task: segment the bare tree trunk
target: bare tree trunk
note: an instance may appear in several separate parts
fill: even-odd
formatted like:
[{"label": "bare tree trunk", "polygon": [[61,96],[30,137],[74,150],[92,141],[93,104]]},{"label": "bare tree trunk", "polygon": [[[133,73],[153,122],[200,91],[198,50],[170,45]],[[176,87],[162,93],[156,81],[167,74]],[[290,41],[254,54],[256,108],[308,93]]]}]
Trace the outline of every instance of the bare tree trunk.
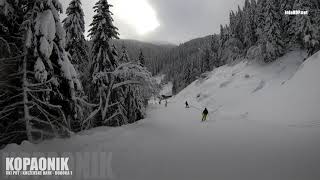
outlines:
[{"label": "bare tree trunk", "polygon": [[24,118],[26,125],[26,129],[27,137],[30,142],[34,142],[32,135],[32,128],[30,123],[31,117],[29,112],[28,103],[29,103],[28,101],[27,88],[28,90],[27,75],[27,55],[25,55],[23,61],[23,80],[22,78],[23,84],[23,96],[24,114]]},{"label": "bare tree trunk", "polygon": [[112,75],[110,83],[107,89],[107,94],[105,98],[106,100],[104,108],[102,112],[102,119],[105,120],[107,112],[107,110],[109,107],[109,102],[110,98],[114,83],[114,78]]}]

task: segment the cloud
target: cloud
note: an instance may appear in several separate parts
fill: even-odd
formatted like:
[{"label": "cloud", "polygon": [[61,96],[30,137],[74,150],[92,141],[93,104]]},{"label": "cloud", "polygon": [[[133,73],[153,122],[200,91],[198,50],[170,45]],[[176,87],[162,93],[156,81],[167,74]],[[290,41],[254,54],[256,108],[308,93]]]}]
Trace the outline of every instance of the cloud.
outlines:
[{"label": "cloud", "polygon": [[117,5],[113,7],[113,12],[117,19],[119,19],[121,23],[122,22],[126,23],[127,25],[135,28],[137,33],[140,35],[145,35],[145,34],[154,30],[160,26],[159,21],[157,18],[156,13],[152,6],[149,4],[147,0],[134,0],[136,1],[128,0],[111,0],[110,2]]},{"label": "cloud", "polygon": [[[191,39],[215,33],[219,33],[219,28],[220,24],[226,24],[229,20],[229,12],[232,10],[236,10],[238,5],[242,6],[245,0],[172,0],[168,1],[160,0],[146,0],[155,11],[157,19],[161,25],[152,32],[145,34],[138,33],[136,28],[117,13],[114,14],[115,25],[119,28],[120,36],[121,38],[134,39],[149,41],[156,41],[176,43],[181,43]],[[92,0],[82,0],[84,12],[85,12],[86,28],[88,30],[94,14],[92,7],[93,7],[96,1]],[[118,0],[110,0],[115,7],[110,11],[114,11],[116,7],[121,2]],[[60,0],[66,8],[70,0]],[[133,2],[141,0],[129,0]],[[135,11],[139,14],[139,8]],[[139,16],[142,18],[145,16]]]}]

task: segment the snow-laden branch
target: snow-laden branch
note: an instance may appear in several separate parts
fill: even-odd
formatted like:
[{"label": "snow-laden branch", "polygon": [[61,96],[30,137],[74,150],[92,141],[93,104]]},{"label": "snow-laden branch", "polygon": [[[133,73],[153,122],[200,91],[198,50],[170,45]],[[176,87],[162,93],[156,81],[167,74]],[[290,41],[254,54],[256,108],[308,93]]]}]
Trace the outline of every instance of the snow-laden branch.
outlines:
[{"label": "snow-laden branch", "polygon": [[4,115],[3,113],[0,113],[1,114],[0,119],[0,120],[4,119],[10,115],[14,112],[16,111],[12,111],[16,108],[13,109],[6,114]]},{"label": "snow-laden branch", "polygon": [[25,56],[27,55],[25,54],[23,54],[18,56],[6,58],[1,58],[0,61],[11,61],[20,59],[24,57]]},{"label": "snow-laden branch", "polygon": [[104,123],[106,123],[115,117],[121,114],[118,112],[116,113],[115,113],[110,117],[108,119],[104,120]]},{"label": "snow-laden branch", "polygon": [[54,108],[61,109],[62,107],[58,105],[56,105],[50,104],[39,99],[33,95],[31,95],[33,94],[29,92],[28,95],[29,95],[36,101],[40,103],[49,107]]},{"label": "snow-laden branch", "polygon": [[51,79],[42,83],[38,83],[34,84],[28,83],[27,86],[30,87],[35,87],[44,85],[50,83],[54,81],[56,81],[56,79],[52,78]]},{"label": "snow-laden branch", "polygon": [[[87,117],[82,123],[82,128],[83,130],[83,126],[88,122],[94,117],[101,111],[103,102],[102,101],[102,97],[101,93],[102,91],[100,88],[99,93],[100,91],[99,96],[99,98],[100,100],[98,109],[94,110],[89,116],[90,117]],[[90,125],[89,122],[86,128],[87,130]]]},{"label": "snow-laden branch", "polygon": [[[146,68],[139,65],[135,63],[123,63],[117,67],[115,71],[112,72],[113,75],[117,77],[126,81],[133,82],[133,84],[137,84],[141,86],[141,88],[145,90],[146,92],[150,92],[150,94],[153,94],[156,90],[156,83],[152,75]],[[140,82],[138,83],[135,82]]]},{"label": "snow-laden branch", "polygon": [[142,85],[143,83],[138,81],[130,80],[127,81],[115,84],[112,88],[113,89],[119,88],[119,87],[127,85],[135,85],[133,84],[138,85]]},{"label": "snow-laden branch", "polygon": [[81,98],[77,97],[75,97],[75,101],[76,100],[88,106],[93,107],[97,107],[100,105],[98,104],[93,104],[88,102]]},{"label": "snow-laden branch", "polygon": [[27,89],[27,92],[50,92],[53,90],[51,89],[41,89],[35,90]]}]

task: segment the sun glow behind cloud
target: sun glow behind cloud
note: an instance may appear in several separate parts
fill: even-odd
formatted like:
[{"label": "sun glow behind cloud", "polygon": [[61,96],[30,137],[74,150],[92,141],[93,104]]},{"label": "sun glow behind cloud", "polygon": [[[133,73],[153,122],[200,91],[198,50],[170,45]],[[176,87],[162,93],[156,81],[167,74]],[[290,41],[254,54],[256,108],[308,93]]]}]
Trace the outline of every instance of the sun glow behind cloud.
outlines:
[{"label": "sun glow behind cloud", "polygon": [[110,1],[114,6],[112,12],[113,10],[114,15],[124,22],[131,26],[136,30],[139,35],[143,35],[153,31],[160,26],[159,20],[157,18],[155,10],[152,7],[147,0],[114,0]]}]

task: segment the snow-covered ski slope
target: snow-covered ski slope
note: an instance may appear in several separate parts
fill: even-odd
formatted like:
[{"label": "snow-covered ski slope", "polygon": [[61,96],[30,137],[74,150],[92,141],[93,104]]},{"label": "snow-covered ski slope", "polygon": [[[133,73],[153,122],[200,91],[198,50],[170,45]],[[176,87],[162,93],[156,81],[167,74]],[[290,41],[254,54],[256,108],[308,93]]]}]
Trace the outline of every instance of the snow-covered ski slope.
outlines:
[{"label": "snow-covered ski slope", "polygon": [[320,82],[318,79],[320,76],[320,52],[314,55],[303,63],[305,53],[301,51],[295,51],[287,54],[273,63],[268,65],[259,65],[258,63],[245,61],[231,67],[225,66],[217,69],[212,72],[207,79],[199,80],[193,83],[179,94],[175,99],[175,101],[189,100],[195,107],[202,108],[207,107],[212,111],[219,109],[213,116],[216,119],[224,120],[231,119],[238,117],[244,117],[249,120],[266,123],[281,124],[285,125],[290,124],[293,126],[301,126],[320,127]]},{"label": "snow-covered ski slope", "polygon": [[[305,53],[296,51],[288,54],[271,65],[260,65],[253,63],[245,62],[232,66],[227,66],[214,70],[207,79],[196,81],[171,100],[167,108],[162,105],[150,105],[147,118],[135,124],[116,128],[102,127],[78,134],[69,139],[53,139],[34,146],[26,141],[19,145],[9,144],[2,152],[6,151],[47,152],[55,151],[60,152],[95,152],[99,151],[112,152],[112,179],[119,180],[260,180],[320,180],[320,174],[320,108],[320,52],[302,63]],[[205,106],[211,111],[207,122],[201,123],[201,111]],[[185,99],[189,101],[191,108],[184,108]]]}]

